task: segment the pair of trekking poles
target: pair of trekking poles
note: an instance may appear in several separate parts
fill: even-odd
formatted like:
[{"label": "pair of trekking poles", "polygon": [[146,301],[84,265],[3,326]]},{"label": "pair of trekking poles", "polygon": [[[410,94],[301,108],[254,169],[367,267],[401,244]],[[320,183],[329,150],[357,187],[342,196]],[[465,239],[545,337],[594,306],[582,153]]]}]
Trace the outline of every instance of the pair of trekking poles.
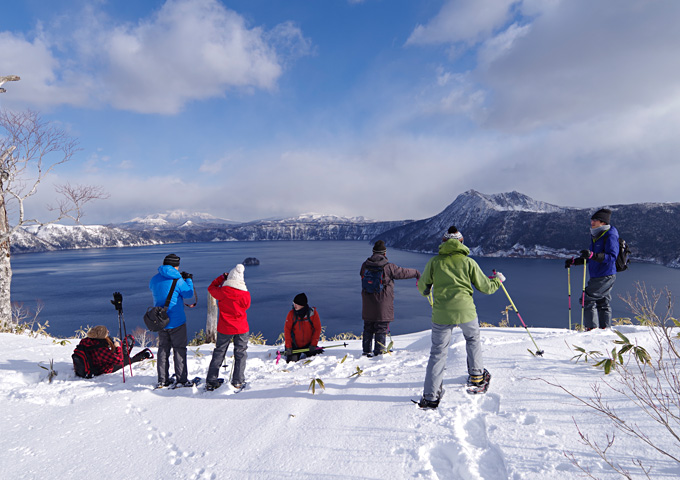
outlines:
[{"label": "pair of trekking poles", "polygon": [[132,364],[128,349],[128,341],[126,327],[123,313],[122,302],[123,298],[121,292],[114,292],[111,302],[114,306],[118,313],[119,331],[119,337],[121,340],[121,359],[122,367],[121,369],[123,377],[123,383],[125,383],[125,358],[127,353],[131,377],[133,376],[132,369]]},{"label": "pair of trekking poles", "polygon": [[[526,349],[534,356],[543,356],[544,350],[539,349],[539,348],[525,323],[522,318],[518,310],[503,283],[501,282],[501,286],[512,307],[536,348],[535,352],[530,349]],[[432,308],[433,306],[433,300],[432,289],[427,297]],[[495,268],[493,271],[494,275],[496,274]]]},{"label": "pair of trekking poles", "polygon": [[[585,330],[584,329],[584,320],[585,300],[586,278],[586,264],[584,261],[583,266],[583,282],[581,304],[581,331]],[[571,266],[567,267],[568,279],[568,314],[569,330],[572,330],[572,316],[571,293],[571,277],[570,272]]]}]

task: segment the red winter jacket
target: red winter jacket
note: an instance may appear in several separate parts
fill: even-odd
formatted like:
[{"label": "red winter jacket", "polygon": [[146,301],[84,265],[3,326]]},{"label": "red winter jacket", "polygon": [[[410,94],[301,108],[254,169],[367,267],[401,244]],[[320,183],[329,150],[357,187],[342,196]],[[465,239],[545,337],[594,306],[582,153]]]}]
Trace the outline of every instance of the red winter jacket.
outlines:
[{"label": "red winter jacket", "polygon": [[225,280],[224,275],[220,275],[211,284],[208,288],[209,293],[218,301],[219,315],[217,328],[218,332],[226,335],[230,335],[247,333],[249,330],[246,311],[251,306],[251,297],[249,292],[241,290],[228,286],[222,286]]},{"label": "red winter jacket", "polygon": [[[321,332],[321,325],[319,316],[317,311],[314,307],[310,307],[311,316],[298,320],[293,309],[288,313],[284,328],[285,344],[286,348],[305,348],[311,346],[317,346]],[[293,344],[293,337],[295,340],[295,344]]]}]

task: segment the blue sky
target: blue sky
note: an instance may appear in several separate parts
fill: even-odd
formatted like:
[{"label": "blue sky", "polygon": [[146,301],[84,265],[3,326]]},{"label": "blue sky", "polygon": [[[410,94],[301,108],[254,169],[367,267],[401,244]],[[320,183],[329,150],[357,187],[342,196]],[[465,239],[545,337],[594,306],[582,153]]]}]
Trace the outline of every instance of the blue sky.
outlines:
[{"label": "blue sky", "polygon": [[[436,214],[467,189],[493,193],[515,190],[554,204],[584,207],[640,202],[676,202],[680,174],[678,122],[680,115],[680,28],[680,2],[637,0],[600,1],[582,0],[304,0],[155,0],[79,1],[25,0],[4,5],[0,19],[0,75],[20,75],[22,81],[5,84],[0,107],[14,110],[33,109],[67,129],[80,142],[81,152],[53,176],[52,181],[99,185],[111,196],[90,206],[84,223],[107,223],[174,209],[212,213],[219,217],[242,221],[312,212],[383,219],[423,218]],[[27,207],[37,213],[53,196],[47,185]]]}]

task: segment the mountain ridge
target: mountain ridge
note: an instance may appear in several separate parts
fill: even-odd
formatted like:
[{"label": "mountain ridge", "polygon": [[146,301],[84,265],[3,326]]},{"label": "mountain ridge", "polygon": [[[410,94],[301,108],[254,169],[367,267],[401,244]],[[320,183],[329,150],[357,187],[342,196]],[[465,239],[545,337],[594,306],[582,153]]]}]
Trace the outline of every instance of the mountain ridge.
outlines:
[{"label": "mountain ridge", "polygon": [[[307,213],[294,217],[237,223],[207,214],[179,212],[151,215],[141,219],[170,218],[173,223],[142,224],[140,217],[120,224],[80,226],[51,225],[27,227],[12,235],[12,254],[65,249],[135,246],[192,242],[318,240],[354,240],[367,241],[384,240],[389,247],[428,253],[436,252],[443,233],[453,224],[463,233],[472,255],[493,257],[506,256],[526,258],[563,258],[575,255],[588,245],[590,215],[603,206],[588,208],[564,207],[540,201],[516,191],[488,195],[471,189],[458,196],[438,214],[421,220],[379,221],[358,217],[344,217],[314,213]],[[680,233],[680,203],[646,203],[604,206],[613,210],[612,223],[631,247],[634,260],[680,268],[680,258],[674,240]]]}]

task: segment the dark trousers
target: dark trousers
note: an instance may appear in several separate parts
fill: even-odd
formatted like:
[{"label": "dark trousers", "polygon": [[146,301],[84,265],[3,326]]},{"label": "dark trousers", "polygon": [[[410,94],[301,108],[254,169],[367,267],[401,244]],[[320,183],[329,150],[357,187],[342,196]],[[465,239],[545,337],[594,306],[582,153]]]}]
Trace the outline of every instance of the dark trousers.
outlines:
[{"label": "dark trousers", "polygon": [[207,375],[206,383],[211,384],[216,384],[219,376],[219,369],[223,362],[230,343],[233,341],[234,345],[234,359],[233,376],[230,382],[234,385],[239,385],[244,383],[245,378],[244,374],[246,365],[249,332],[241,334],[228,335],[217,332],[216,346],[213,352]]},{"label": "dark trousers", "polygon": [[[373,347],[373,355],[381,355],[387,348],[386,335],[389,329],[389,322],[372,322],[364,321],[364,326],[362,344],[363,353],[366,354],[371,353],[371,347]],[[373,346],[373,339],[375,338],[375,345]]]},{"label": "dark trousers", "polygon": [[584,325],[585,328],[607,328],[611,325],[612,311],[610,304],[611,298],[611,291],[616,278],[615,274],[603,277],[592,278],[591,277],[585,290]]},{"label": "dark trousers", "polygon": [[186,323],[180,326],[170,329],[165,329],[158,332],[159,343],[157,359],[157,364],[158,382],[167,383],[169,378],[169,362],[170,350],[173,349],[173,357],[175,374],[177,382],[184,383],[188,381],[187,354],[187,332]]}]

